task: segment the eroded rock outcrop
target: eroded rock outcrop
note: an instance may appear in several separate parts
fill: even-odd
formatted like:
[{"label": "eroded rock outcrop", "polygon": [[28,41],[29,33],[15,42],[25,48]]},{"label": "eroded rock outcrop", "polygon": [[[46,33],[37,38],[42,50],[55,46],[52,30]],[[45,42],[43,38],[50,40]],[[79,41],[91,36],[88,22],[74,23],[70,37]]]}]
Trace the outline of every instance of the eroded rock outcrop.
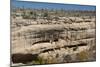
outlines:
[{"label": "eroded rock outcrop", "polygon": [[[19,28],[18,26],[19,29],[14,30],[11,32],[12,36],[12,62],[14,63],[35,64],[58,63],[67,62],[67,63],[71,62],[86,61],[90,61],[95,60],[95,56],[92,54],[95,54],[95,49],[94,49],[96,44],[95,41],[95,21],[92,17],[92,19],[86,19],[70,17],[71,18],[64,18],[66,22],[67,23],[63,22],[59,24],[56,24],[56,22],[52,24],[48,25],[49,24],[38,24],[38,26],[36,22],[36,24],[31,24],[35,21],[29,22],[31,23],[29,25],[25,26],[25,23],[22,23],[27,21],[28,20],[21,22],[18,23],[21,24]],[[70,21],[71,23],[67,22]],[[45,22],[44,19],[43,21]],[[15,22],[14,20],[13,22]],[[15,28],[17,28],[16,26]],[[70,20],[67,20],[68,19]]]}]

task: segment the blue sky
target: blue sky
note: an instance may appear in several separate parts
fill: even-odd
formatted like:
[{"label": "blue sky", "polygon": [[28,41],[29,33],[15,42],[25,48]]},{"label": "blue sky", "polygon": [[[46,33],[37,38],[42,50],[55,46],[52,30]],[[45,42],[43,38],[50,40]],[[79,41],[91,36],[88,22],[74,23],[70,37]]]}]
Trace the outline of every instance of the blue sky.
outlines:
[{"label": "blue sky", "polygon": [[21,1],[15,0],[11,0],[11,4],[17,7],[23,7],[24,6],[26,8],[35,8],[39,9],[43,8],[52,9],[59,9],[72,10],[87,10],[92,11],[90,10],[95,11],[96,7],[97,6],[94,6],[90,5],[92,6],[86,5],[81,5],[69,4],[65,4],[53,3],[49,3],[39,2],[35,2],[31,1],[33,2]]}]

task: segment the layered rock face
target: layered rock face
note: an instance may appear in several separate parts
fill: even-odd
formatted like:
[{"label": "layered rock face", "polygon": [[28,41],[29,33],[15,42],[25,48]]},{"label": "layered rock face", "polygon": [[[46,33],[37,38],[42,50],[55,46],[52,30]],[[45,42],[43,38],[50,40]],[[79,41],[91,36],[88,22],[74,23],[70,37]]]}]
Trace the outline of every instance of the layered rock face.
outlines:
[{"label": "layered rock face", "polygon": [[83,16],[86,18],[78,17],[59,17],[62,18],[57,21],[53,21],[52,19],[51,23],[46,23],[48,22],[44,19],[39,19],[35,21],[34,20],[22,19],[14,19],[13,17],[11,27],[12,28],[11,37],[11,49],[12,47],[11,55],[12,59],[11,59],[13,64],[19,63],[23,63],[20,65],[27,64],[43,64],[60,63],[78,62],[81,61],[94,61],[96,57],[95,55],[96,51],[96,33],[95,35],[96,28],[95,24],[96,24],[95,16],[92,16],[91,18],[87,16]]}]

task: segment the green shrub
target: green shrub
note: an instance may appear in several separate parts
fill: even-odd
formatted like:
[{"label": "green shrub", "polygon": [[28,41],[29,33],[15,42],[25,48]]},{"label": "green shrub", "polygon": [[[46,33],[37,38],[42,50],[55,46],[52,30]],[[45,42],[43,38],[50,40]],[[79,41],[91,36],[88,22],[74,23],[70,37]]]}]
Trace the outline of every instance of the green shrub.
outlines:
[{"label": "green shrub", "polygon": [[82,61],[84,61],[88,59],[89,58],[89,54],[88,51],[81,51],[81,52],[77,54],[77,60]]}]

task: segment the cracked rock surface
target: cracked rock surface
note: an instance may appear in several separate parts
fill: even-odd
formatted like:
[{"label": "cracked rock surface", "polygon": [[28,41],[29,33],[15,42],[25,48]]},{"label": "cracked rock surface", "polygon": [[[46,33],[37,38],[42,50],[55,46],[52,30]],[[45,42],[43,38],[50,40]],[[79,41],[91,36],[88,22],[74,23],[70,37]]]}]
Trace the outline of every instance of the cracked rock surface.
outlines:
[{"label": "cracked rock surface", "polygon": [[44,64],[61,63],[70,63],[74,62],[91,61],[95,61],[96,59],[96,34],[95,34],[96,29],[95,29],[96,27],[95,22],[96,24],[95,16],[90,16],[92,17],[87,16],[83,16],[75,17],[77,16],[67,17],[59,17],[60,19],[56,21],[52,19],[50,25],[47,21],[47,19],[39,19],[35,20],[31,19],[15,18],[14,19],[12,15],[11,34],[11,57],[12,65],[14,66],[19,65],[34,64]]}]

